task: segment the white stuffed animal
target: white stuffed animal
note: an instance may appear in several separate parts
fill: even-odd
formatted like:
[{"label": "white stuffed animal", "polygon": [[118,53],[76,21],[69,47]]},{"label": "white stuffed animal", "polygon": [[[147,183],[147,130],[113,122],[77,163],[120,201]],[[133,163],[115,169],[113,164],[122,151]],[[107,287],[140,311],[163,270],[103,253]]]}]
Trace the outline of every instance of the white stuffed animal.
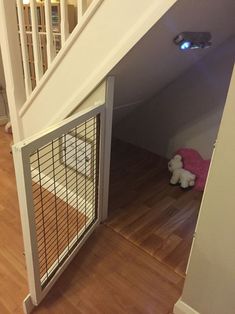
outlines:
[{"label": "white stuffed animal", "polygon": [[180,183],[181,187],[183,188],[187,188],[190,186],[194,186],[195,182],[196,176],[189,171],[183,169],[183,165],[182,158],[180,155],[176,155],[169,161],[168,166],[168,168],[171,173],[172,171],[172,176],[170,182],[171,184],[175,184]]}]

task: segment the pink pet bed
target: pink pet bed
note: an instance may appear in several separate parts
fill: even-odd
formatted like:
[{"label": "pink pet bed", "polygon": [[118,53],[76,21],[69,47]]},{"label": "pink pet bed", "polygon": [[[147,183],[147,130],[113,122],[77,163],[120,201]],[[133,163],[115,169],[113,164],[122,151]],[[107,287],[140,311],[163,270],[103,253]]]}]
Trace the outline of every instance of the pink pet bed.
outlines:
[{"label": "pink pet bed", "polygon": [[183,165],[184,169],[185,169],[191,172],[196,175],[196,180],[194,188],[197,190],[202,191],[204,190],[205,185],[208,172],[210,163],[210,160],[204,160],[201,156],[196,150],[192,149],[182,148],[177,151],[176,154],[178,154],[182,156]]}]

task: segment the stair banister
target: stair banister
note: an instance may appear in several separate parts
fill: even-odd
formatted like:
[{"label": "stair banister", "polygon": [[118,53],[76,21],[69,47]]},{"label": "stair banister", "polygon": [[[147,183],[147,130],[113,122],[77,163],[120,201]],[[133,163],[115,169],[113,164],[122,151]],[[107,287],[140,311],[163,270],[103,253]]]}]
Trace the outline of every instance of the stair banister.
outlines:
[{"label": "stair banister", "polygon": [[16,10],[15,1],[1,0],[0,3],[0,41],[3,63],[6,84],[6,88],[13,133],[14,142],[20,141],[23,137],[23,132],[20,118],[19,117],[19,111],[25,102],[26,98],[24,82],[24,78],[22,64],[21,54],[18,33]]},{"label": "stair banister", "polygon": [[[67,52],[75,42],[98,9],[104,0],[93,0],[87,9],[86,5],[85,5],[83,0],[81,3],[82,4],[82,8],[83,14],[78,21],[77,25],[74,30],[70,35],[65,43],[64,47],[59,52],[55,58],[53,59],[50,67],[45,73],[42,77],[40,81],[30,95],[20,110],[20,117],[22,118],[26,112],[30,107],[33,103],[34,100],[38,94],[43,88],[53,73],[58,67],[63,58],[65,57]],[[78,0],[79,4],[80,0]]]},{"label": "stair banister", "polygon": [[17,6],[18,16],[19,28],[21,44],[22,62],[23,64],[24,76],[26,95],[28,98],[32,91],[32,84],[30,76],[30,71],[29,64],[28,60],[29,60],[27,45],[26,33],[25,26],[25,22],[23,8],[23,4],[22,0],[16,0]]}]

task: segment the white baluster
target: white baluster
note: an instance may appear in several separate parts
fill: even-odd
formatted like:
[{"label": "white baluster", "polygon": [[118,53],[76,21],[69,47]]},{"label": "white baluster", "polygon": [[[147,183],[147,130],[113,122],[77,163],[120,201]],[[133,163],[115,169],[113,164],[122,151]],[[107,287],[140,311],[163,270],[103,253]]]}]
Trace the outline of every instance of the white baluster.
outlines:
[{"label": "white baluster", "polygon": [[68,9],[67,0],[62,0],[60,1],[61,19],[61,40],[62,46],[64,45],[69,35],[69,31],[68,14]]},{"label": "white baluster", "polygon": [[20,35],[21,47],[22,57],[24,73],[24,77],[26,94],[27,97],[31,94],[32,90],[32,84],[30,75],[29,60],[27,44],[24,15],[23,8],[23,4],[21,0],[16,0],[17,2],[17,6],[18,18]]},{"label": "white baluster", "polygon": [[86,1],[84,0],[77,0],[77,23],[79,24],[84,13],[86,8]]},{"label": "white baluster", "polygon": [[23,130],[20,118],[19,117],[19,111],[23,105],[26,98],[25,91],[23,70],[18,31],[16,11],[16,1],[2,0],[0,2],[0,43],[4,69],[6,84],[6,88],[9,108],[11,120],[13,131],[14,142],[17,142],[23,139]]},{"label": "white baluster", "polygon": [[32,32],[33,52],[34,58],[34,62],[36,79],[36,83],[38,83],[41,78],[43,74],[42,62],[42,58],[41,51],[39,34],[38,29],[37,10],[36,1],[34,0],[30,0],[30,10],[31,16]]},{"label": "white baluster", "polygon": [[56,53],[55,54],[55,49],[53,37],[52,26],[52,21],[51,4],[51,0],[45,0],[45,15],[46,31],[47,49],[47,55],[48,67],[55,57]]}]

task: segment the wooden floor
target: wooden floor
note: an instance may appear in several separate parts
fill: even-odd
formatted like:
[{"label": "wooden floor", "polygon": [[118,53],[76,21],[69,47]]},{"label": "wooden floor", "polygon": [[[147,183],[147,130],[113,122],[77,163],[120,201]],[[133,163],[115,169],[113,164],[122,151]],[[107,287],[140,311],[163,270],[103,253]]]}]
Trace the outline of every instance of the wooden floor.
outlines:
[{"label": "wooden floor", "polygon": [[[172,308],[182,291],[183,280],[181,276],[117,233],[110,228],[102,225],[95,232],[89,239],[72,263],[61,277],[52,290],[35,312],[41,314],[73,314],[77,313],[92,314],[127,314],[144,314],[148,313],[161,314],[167,314],[172,312]],[[1,276],[0,291],[0,313],[7,314],[23,314],[22,301],[28,293],[19,213],[12,159],[9,148],[11,138],[0,128],[0,237],[0,272]]]},{"label": "wooden floor", "polygon": [[171,314],[173,305],[180,296],[183,282],[181,277],[160,263],[155,260],[150,256],[105,226],[100,226],[95,233],[91,237],[64,274],[57,283],[53,291],[34,313],[67,314],[83,313],[90,314],[145,314],[149,313],[160,314]]},{"label": "wooden floor", "polygon": [[161,262],[172,268],[176,272],[184,277],[194,232],[201,200],[202,193],[192,190],[183,190],[178,186],[173,186],[169,184],[169,173],[167,167],[167,160],[161,157],[129,144],[122,142],[114,139],[112,147],[109,206],[110,214],[106,225]]},{"label": "wooden floor", "polygon": [[27,287],[25,265],[23,253],[23,246],[19,212],[13,165],[12,161],[12,157],[10,153],[10,146],[11,136],[4,133],[2,126],[0,132],[0,211],[0,273],[1,277],[0,286],[0,313],[22,313],[21,307],[22,301],[25,297],[27,293]]}]

